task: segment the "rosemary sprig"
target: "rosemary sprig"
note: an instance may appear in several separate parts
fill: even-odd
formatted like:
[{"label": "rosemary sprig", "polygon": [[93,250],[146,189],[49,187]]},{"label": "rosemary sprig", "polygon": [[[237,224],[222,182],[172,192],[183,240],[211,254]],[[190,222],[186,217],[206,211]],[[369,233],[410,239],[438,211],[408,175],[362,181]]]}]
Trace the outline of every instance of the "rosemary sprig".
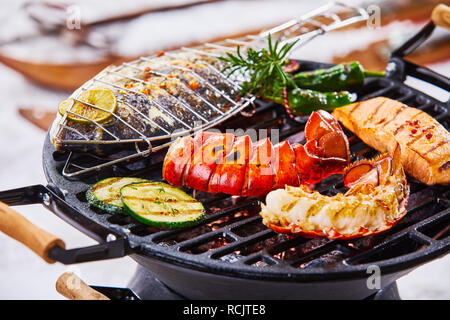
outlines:
[{"label": "rosemary sprig", "polygon": [[285,44],[279,48],[279,41],[273,42],[269,33],[268,40],[268,49],[255,50],[251,48],[248,49],[246,57],[242,57],[240,46],[238,46],[235,55],[231,53],[227,52],[225,57],[220,57],[221,60],[229,63],[221,72],[228,72],[228,77],[240,69],[243,72],[248,72],[250,79],[242,84],[241,94],[252,93],[258,95],[264,95],[264,93],[272,92],[276,88],[283,88],[289,85],[296,89],[297,87],[290,75],[286,74],[282,67],[288,63],[286,57],[289,52],[297,41]]}]

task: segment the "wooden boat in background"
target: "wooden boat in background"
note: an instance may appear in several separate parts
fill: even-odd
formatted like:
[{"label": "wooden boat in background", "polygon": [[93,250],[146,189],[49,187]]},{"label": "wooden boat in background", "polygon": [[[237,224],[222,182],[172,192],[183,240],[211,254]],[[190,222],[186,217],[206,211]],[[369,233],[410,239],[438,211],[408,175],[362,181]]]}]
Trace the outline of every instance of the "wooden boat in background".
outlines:
[{"label": "wooden boat in background", "polygon": [[[91,62],[56,63],[49,61],[44,63],[29,61],[3,54],[0,50],[0,62],[18,72],[31,81],[40,85],[59,90],[73,91],[110,64],[118,64],[135,59],[139,57],[108,55]],[[430,15],[431,10],[436,4],[436,0],[421,2],[420,8],[412,1],[392,3],[388,6],[382,6],[383,0],[379,3],[382,10],[381,26],[394,21],[412,20],[416,22],[425,21]],[[385,42],[375,42],[367,48],[352,52],[347,55],[335,58],[332,62],[337,63],[350,60],[360,60],[366,68],[377,70],[383,70],[385,66],[385,59],[380,59],[380,55],[376,52],[389,49]],[[161,11],[184,8],[214,2],[222,2],[217,0],[193,0],[185,3],[172,6],[154,7],[147,9],[140,9],[135,12],[125,12],[113,17],[103,18],[98,21],[90,21],[82,26],[88,27],[102,25],[139,17],[144,14]],[[246,34],[258,33],[261,29],[256,30],[243,30],[238,33],[224,35],[220,38],[204,39],[200,42],[214,42],[228,38],[236,38]],[[434,54],[425,56],[417,54],[420,64],[439,61],[442,56]],[[339,32],[354,28],[366,27],[365,24],[356,24],[333,32]],[[192,46],[200,43],[184,43],[180,42],[177,46]],[[438,52],[444,52],[448,45],[444,43]],[[147,52],[147,56],[164,49],[161,48],[155,52]],[[177,47],[171,47],[163,50],[173,50]],[[372,49],[382,47],[378,51]],[[273,26],[268,24],[267,28]],[[429,62],[427,56],[431,58]],[[368,51],[372,53],[367,55]]]},{"label": "wooden boat in background", "polygon": [[38,63],[20,60],[0,54],[0,62],[23,75],[24,77],[33,82],[50,88],[67,91],[72,91],[76,88],[81,86],[85,81],[91,78],[96,74],[109,65],[123,62],[125,58],[117,57],[113,57],[90,63],[62,64],[42,63]]}]

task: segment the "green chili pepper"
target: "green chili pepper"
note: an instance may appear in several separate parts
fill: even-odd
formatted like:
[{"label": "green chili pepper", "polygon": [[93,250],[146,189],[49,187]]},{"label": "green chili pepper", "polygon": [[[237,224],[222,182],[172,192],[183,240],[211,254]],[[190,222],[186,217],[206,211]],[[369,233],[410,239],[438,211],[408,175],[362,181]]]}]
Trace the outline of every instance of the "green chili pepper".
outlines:
[{"label": "green chili pepper", "polygon": [[[323,110],[330,111],[342,106],[347,105],[353,102],[352,94],[346,91],[334,92],[322,92],[306,89],[296,88],[292,90],[288,90],[287,95],[287,100],[288,106],[293,115],[298,116],[303,115],[307,115],[316,110],[322,109]],[[265,95],[264,97],[269,100],[279,104],[285,105],[285,100],[282,93],[279,92],[275,95]]]},{"label": "green chili pepper", "polygon": [[356,90],[362,87],[366,77],[381,77],[385,76],[385,72],[365,71],[362,65],[359,62],[355,61],[350,63],[340,64],[327,69],[319,69],[312,71],[301,72],[294,75],[294,80],[297,86],[301,88],[326,92],[347,90],[351,91]]}]

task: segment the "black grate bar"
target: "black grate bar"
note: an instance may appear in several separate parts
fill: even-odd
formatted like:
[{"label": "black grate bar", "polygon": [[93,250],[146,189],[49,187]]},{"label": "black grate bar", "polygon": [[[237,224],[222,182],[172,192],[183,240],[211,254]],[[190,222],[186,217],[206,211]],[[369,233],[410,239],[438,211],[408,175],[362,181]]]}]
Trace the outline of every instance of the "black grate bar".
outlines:
[{"label": "black grate bar", "polygon": [[[386,259],[393,258],[420,250],[422,250],[427,246],[431,245],[437,241],[417,230],[424,230],[431,225],[434,225],[441,222],[442,217],[448,217],[450,214],[450,208],[447,209],[424,220],[419,222],[384,239],[384,241],[367,251],[349,258],[345,260],[345,262],[352,265],[357,264],[362,264],[370,262],[386,260]],[[389,254],[385,253],[390,250]],[[398,251],[394,254],[397,249]]]},{"label": "black grate bar", "polygon": [[339,253],[338,259],[334,262],[341,263],[342,261],[342,257],[347,257],[353,252],[349,248],[335,243],[334,241],[330,241],[324,245],[313,250],[309,252],[300,258],[291,263],[291,266],[295,268],[305,268],[309,266],[316,261],[321,262],[320,259],[328,254],[335,252]]},{"label": "black grate bar", "polygon": [[[216,221],[221,218],[228,216],[234,213],[259,206],[259,200],[250,199],[243,204],[231,207],[231,208],[219,211],[220,212],[207,216],[207,217],[202,224],[203,225]],[[173,229],[175,230],[162,231],[155,234],[151,236],[151,241],[158,243],[162,241],[170,240],[170,239],[179,234],[186,232],[186,229]],[[195,226],[187,230],[193,230],[202,226]],[[185,242],[181,242],[180,244],[185,244]],[[224,228],[218,229],[220,230]]]},{"label": "black grate bar", "polygon": [[227,246],[220,248],[216,249],[210,253],[210,258],[214,259],[218,259],[224,256],[244,247],[258,243],[258,242],[269,238],[275,235],[275,232],[269,229],[266,229],[254,234],[247,237],[239,237],[233,233],[237,240],[237,241]]}]

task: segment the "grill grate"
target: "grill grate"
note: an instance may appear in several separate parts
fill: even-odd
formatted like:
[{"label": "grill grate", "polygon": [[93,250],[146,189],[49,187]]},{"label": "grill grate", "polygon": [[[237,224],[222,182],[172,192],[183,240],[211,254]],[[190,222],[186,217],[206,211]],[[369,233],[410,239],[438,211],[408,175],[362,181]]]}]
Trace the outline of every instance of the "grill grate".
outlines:
[{"label": "grill grate", "polygon": [[[225,273],[253,277],[300,277],[308,275],[310,281],[315,274],[318,279],[327,275],[349,272],[365,273],[365,265],[376,263],[389,269],[393,262],[421,259],[432,248],[447,248],[450,242],[450,192],[446,186],[428,186],[408,177],[411,190],[407,214],[396,226],[382,234],[350,240],[307,239],[302,237],[277,234],[263,225],[259,215],[260,199],[195,192],[195,197],[204,203],[208,216],[202,224],[188,229],[162,230],[146,227],[128,216],[115,216],[91,209],[84,198],[84,193],[90,185],[103,178],[111,176],[138,176],[156,180],[161,180],[161,163],[165,152],[157,152],[151,157],[127,163],[119,163],[93,175],[78,177],[71,186],[79,189],[74,199],[69,194],[66,198],[78,211],[117,234],[127,237],[131,246],[150,256],[157,256],[185,266],[189,265]],[[446,105],[400,82],[388,78],[370,79],[358,95],[361,100],[381,95],[404,102],[428,112],[449,128],[449,115]],[[303,125],[295,122],[288,117],[283,107],[274,104],[257,101],[256,114],[247,120],[240,117],[229,119],[221,128],[280,128],[280,138],[301,142],[303,138]],[[375,156],[376,152],[347,131],[353,161],[361,158]],[[333,195],[345,191],[340,175],[334,175],[316,185],[316,189],[325,194]],[[67,154],[53,152],[54,164],[60,175],[65,166]],[[316,69],[325,65],[309,62],[300,62],[304,70]],[[92,158],[81,152],[73,162],[91,162]],[[440,250],[433,250],[434,254],[438,254]]]}]

